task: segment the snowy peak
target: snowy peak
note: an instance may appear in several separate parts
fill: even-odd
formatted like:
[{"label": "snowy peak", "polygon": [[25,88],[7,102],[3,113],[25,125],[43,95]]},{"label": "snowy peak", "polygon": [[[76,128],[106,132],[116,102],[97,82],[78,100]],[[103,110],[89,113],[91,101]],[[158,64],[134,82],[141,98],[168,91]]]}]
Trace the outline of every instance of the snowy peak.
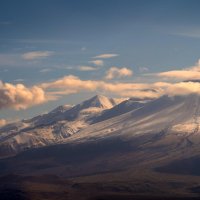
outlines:
[{"label": "snowy peak", "polygon": [[97,95],[95,96],[90,99],[83,102],[84,107],[96,107],[100,108],[107,109],[111,108],[116,105],[116,101],[115,103],[114,99],[105,97],[106,96],[99,95]]},{"label": "snowy peak", "polygon": [[111,108],[117,104],[115,100],[115,99],[104,97],[106,96],[98,95],[97,95],[75,106],[63,113],[63,118],[64,120],[68,120],[70,121],[78,119],[83,118],[87,121],[88,118],[92,118],[99,113],[100,113],[105,110]]}]

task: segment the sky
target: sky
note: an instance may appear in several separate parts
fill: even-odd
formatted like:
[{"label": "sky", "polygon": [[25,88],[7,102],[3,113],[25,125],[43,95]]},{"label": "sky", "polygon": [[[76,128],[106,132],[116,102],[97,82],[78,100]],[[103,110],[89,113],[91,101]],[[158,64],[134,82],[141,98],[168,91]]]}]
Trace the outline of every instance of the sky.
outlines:
[{"label": "sky", "polygon": [[189,82],[187,80],[200,79],[200,14],[199,10],[200,2],[196,0],[90,0],[20,0],[16,1],[10,0],[0,0],[0,125],[17,120],[30,117],[47,112],[62,104],[76,104],[96,94],[102,94],[113,97],[131,97],[144,98],[149,97],[156,98],[162,95],[173,95],[177,94],[184,95],[190,93],[199,93],[200,87],[198,82]]}]

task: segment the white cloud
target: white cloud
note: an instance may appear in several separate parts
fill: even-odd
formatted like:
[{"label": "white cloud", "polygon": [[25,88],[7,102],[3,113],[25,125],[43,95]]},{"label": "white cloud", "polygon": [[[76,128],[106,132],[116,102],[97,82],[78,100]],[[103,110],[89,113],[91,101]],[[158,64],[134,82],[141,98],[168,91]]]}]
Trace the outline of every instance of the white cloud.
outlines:
[{"label": "white cloud", "polygon": [[193,79],[200,79],[200,72],[193,71],[187,70],[175,70],[171,71],[163,72],[157,74],[157,76],[166,78],[170,78],[182,80]]},{"label": "white cloud", "polygon": [[125,67],[122,68],[112,67],[106,72],[106,74],[105,78],[108,79],[120,78],[123,77],[132,76],[133,74],[132,70],[129,69]]},{"label": "white cloud", "polygon": [[44,58],[48,57],[53,55],[55,53],[52,51],[32,51],[30,52],[29,52],[22,54],[22,58],[25,60],[32,60]]},{"label": "white cloud", "polygon": [[[55,81],[41,84],[40,87],[44,89],[48,94],[49,95],[59,95],[75,93],[86,91],[97,91],[97,90],[103,93],[114,94],[123,97],[130,97],[132,96],[140,98],[154,98],[159,97],[161,93],[160,89],[161,85],[161,83],[156,85],[152,84],[152,85],[148,84],[138,83],[111,83],[103,81],[93,80],[82,80],[75,76],[69,75]],[[162,83],[162,87],[163,87],[167,84]],[[60,96],[56,96],[57,99]]]},{"label": "white cloud", "polygon": [[[116,83],[94,80],[82,80],[75,76],[70,75],[57,80],[52,82],[44,83],[39,87],[43,88],[46,92],[49,91],[49,95],[62,95],[66,94],[77,93],[87,91],[93,92],[98,90],[99,92],[116,95],[123,97],[136,97],[141,99],[146,98],[157,98],[163,95],[173,96],[180,95],[186,95],[195,93],[196,94],[200,94],[200,83],[196,82],[188,82],[170,83],[164,82],[146,83],[119,83],[121,82]],[[59,98],[59,96],[56,97]]]},{"label": "white cloud", "polygon": [[24,82],[24,79],[18,78],[20,79],[15,79],[14,82]]},{"label": "white cloud", "polygon": [[44,73],[52,71],[53,70],[49,68],[45,68],[43,69],[42,69],[38,72]]},{"label": "white cloud", "polygon": [[97,66],[103,66],[104,65],[104,61],[102,60],[91,60],[93,61],[88,61],[91,63]]},{"label": "white cloud", "polygon": [[91,66],[80,66],[77,68],[81,71],[93,71],[99,69]]},{"label": "white cloud", "polygon": [[190,67],[179,70],[173,70],[164,72],[156,73],[156,76],[162,77],[166,79],[184,80],[189,80],[200,79],[200,60],[198,60],[198,61],[194,66],[190,66]]},{"label": "white cloud", "polygon": [[98,91],[105,94],[109,94],[116,95],[122,97],[134,97],[142,99],[145,98],[157,98],[163,95],[173,96],[178,95],[186,95],[195,93],[200,95],[200,82],[183,82],[175,83],[161,82],[149,83],[115,82],[116,83],[99,80],[82,80],[78,77],[70,75],[57,80],[50,82],[43,83],[31,87],[27,87],[23,84],[19,84],[13,85],[14,84],[4,83],[0,82],[0,109],[6,108],[10,108],[18,110],[21,109],[25,109],[32,106],[44,103],[48,101],[56,100],[64,95],[75,94],[81,92],[93,92]]},{"label": "white cloud", "polygon": [[95,58],[104,59],[111,58],[119,56],[118,54],[101,54],[94,57]]}]

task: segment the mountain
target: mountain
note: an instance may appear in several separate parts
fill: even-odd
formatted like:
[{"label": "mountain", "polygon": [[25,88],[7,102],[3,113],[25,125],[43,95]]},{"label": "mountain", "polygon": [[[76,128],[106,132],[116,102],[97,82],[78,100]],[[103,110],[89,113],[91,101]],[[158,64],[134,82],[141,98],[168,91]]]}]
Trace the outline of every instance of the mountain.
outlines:
[{"label": "mountain", "polygon": [[[74,141],[74,142],[83,140],[84,141],[90,139],[95,140],[104,137],[111,137],[120,136],[124,138],[133,138],[138,135],[153,134],[162,134],[166,137],[174,137],[178,135],[183,136],[182,133],[187,134],[187,138],[193,135],[198,134],[199,129],[200,105],[200,97],[197,95],[191,95],[187,96],[174,96],[176,97],[163,96],[158,99],[149,102],[138,108],[133,110],[109,119],[105,121],[102,121],[79,132],[80,133],[69,138],[70,142]],[[127,102],[125,102],[116,106],[118,108]],[[116,108],[111,108],[113,109],[105,112],[108,112],[112,111]]]},{"label": "mountain", "polygon": [[195,95],[168,97],[170,96],[163,96],[155,100],[140,101],[136,101],[133,99],[126,100],[120,103],[114,99],[103,96],[95,96],[75,106],[61,106],[46,114],[35,117],[29,120],[24,120],[21,122],[4,126],[0,129],[1,137],[1,143],[0,148],[1,156],[19,152],[34,147],[39,147],[62,143],[73,143],[100,140],[107,138],[121,137],[125,140],[129,139],[133,140],[136,136],[158,134],[162,139],[170,141],[174,143],[173,138],[176,138],[178,134],[179,136],[178,140],[184,136],[183,141],[188,144],[195,143],[194,139],[199,130],[200,104],[200,96],[193,94]]},{"label": "mountain", "polygon": [[126,100],[120,103],[113,99],[98,95],[79,104],[74,106],[60,106],[57,108],[46,114],[35,117],[29,120],[24,120],[21,122],[4,126],[0,129],[1,137],[1,143],[0,148],[1,156],[16,153],[34,147],[39,147],[62,143],[74,143],[94,140],[100,140],[104,138],[116,137],[121,137],[125,139],[129,138],[133,139],[139,135],[143,135],[160,134],[164,138],[169,141],[179,135],[182,137],[181,133],[188,134],[187,139],[183,139],[188,144],[193,142],[189,135],[195,135],[199,129],[200,99],[198,95],[178,96],[173,97],[163,96],[155,100],[139,101],[132,99]]},{"label": "mountain", "polygon": [[62,120],[73,121],[78,118],[81,118],[86,117],[90,115],[98,113],[106,109],[109,109],[116,105],[120,101],[116,99],[110,98],[101,95],[97,95],[77,105],[73,106],[68,105],[60,106],[56,108],[50,112],[46,114],[35,117],[29,120],[26,120],[23,122],[32,123],[36,126],[42,126],[51,124]]},{"label": "mountain", "polygon": [[[88,199],[182,199],[199,199],[200,193],[199,186],[200,178],[199,174],[200,158],[199,154],[200,134],[199,126],[200,116],[200,95],[191,94],[186,96],[163,96],[157,99],[150,101],[144,101],[140,102],[133,99],[126,100],[117,105],[108,103],[107,100],[99,102],[99,98],[95,97],[73,107],[68,109],[61,109],[60,114],[61,118],[57,118],[50,123],[37,126],[29,130],[24,131],[22,127],[26,127],[25,122],[20,122],[16,129],[20,129],[19,133],[10,137],[1,142],[0,151],[3,155],[9,155],[9,149],[16,150],[17,155],[10,157],[0,159],[0,194],[4,194],[9,191],[20,193],[24,195],[39,195],[38,199]],[[69,135],[69,127],[76,129],[78,123],[81,128],[76,132]],[[46,191],[49,187],[55,191],[47,197]],[[14,146],[19,148],[28,146],[30,150],[17,149],[13,148]],[[37,146],[37,141],[39,145],[43,142],[42,148],[32,148]],[[60,138],[56,140],[56,133]],[[14,131],[14,125],[10,125]],[[5,188],[5,182],[9,190]],[[80,125],[85,122],[84,127]],[[71,113],[75,113],[72,117]],[[63,123],[63,127],[59,125]],[[57,133],[55,127],[57,127]]]},{"label": "mountain", "polygon": [[96,117],[105,110],[109,109],[121,102],[124,99],[120,99],[108,98],[101,95],[97,95],[75,106],[67,105],[60,106],[49,112],[49,113],[37,116],[31,119],[25,120],[15,123],[9,124],[1,128],[0,129],[0,150],[0,156],[5,156],[34,147],[39,147],[59,143],[64,139],[78,132],[91,124]]},{"label": "mountain", "polygon": [[114,117],[125,113],[136,109],[142,107],[147,103],[151,101],[152,100],[143,100],[145,101],[140,100],[136,100],[132,98],[125,100],[117,105],[111,108],[104,111],[98,116],[94,119],[94,123],[106,120]]}]

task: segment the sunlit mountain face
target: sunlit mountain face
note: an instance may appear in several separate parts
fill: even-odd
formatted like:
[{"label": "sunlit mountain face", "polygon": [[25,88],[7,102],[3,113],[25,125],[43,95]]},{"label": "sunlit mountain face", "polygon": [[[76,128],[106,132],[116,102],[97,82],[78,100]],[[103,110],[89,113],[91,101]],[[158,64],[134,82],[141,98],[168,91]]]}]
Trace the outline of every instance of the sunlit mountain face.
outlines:
[{"label": "sunlit mountain face", "polygon": [[2,0],[0,8],[0,199],[5,200],[75,200],[106,200],[110,199],[123,200],[137,199],[142,200],[200,199],[200,78],[199,10],[200,2],[196,0],[149,0],[77,0],[9,1]]}]

